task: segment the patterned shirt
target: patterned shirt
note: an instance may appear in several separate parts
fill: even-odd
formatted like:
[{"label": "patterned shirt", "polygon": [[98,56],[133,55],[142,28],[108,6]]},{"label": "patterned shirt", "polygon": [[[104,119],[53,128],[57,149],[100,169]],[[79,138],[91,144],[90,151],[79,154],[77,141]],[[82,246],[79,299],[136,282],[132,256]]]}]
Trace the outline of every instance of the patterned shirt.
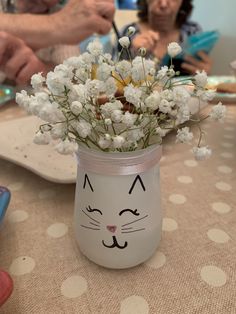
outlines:
[{"label": "patterned shirt", "polygon": [[[196,23],[192,21],[188,21],[182,25],[180,29],[180,38],[179,43],[183,49],[189,36],[193,35],[197,33],[202,32],[202,29],[199,24]],[[121,30],[120,35],[121,37],[127,35],[127,31],[130,26],[134,27],[136,31],[132,38],[136,38],[134,37],[141,33],[141,31],[138,23],[135,23],[137,22],[127,25]],[[181,75],[186,74],[188,73],[184,73],[181,69],[180,64],[184,61],[181,59],[175,59],[174,62],[175,70],[177,71],[181,70]],[[161,61],[160,67],[165,65],[169,66],[170,59],[166,54]],[[151,53],[146,56],[148,57],[152,57]],[[120,51],[120,47],[117,47],[117,50]]]}]

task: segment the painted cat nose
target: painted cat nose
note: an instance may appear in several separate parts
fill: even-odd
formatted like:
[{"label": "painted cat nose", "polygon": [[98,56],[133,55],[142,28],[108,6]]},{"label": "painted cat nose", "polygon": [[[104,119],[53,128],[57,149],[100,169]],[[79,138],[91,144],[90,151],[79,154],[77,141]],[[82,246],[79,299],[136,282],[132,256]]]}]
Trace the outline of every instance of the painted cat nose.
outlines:
[{"label": "painted cat nose", "polygon": [[108,230],[109,231],[113,233],[116,231],[117,227],[118,226],[112,225],[107,225],[106,227]]}]

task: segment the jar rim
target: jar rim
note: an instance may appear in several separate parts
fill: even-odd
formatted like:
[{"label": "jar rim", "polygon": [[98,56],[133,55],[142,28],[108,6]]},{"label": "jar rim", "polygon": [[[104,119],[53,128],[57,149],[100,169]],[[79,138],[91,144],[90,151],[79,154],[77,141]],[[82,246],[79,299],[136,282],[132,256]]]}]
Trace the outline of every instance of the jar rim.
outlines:
[{"label": "jar rim", "polygon": [[128,175],[135,174],[143,172],[156,165],[160,160],[162,153],[162,145],[156,144],[148,147],[144,149],[137,150],[132,152],[106,152],[98,151],[82,147],[79,148],[77,153],[78,167],[86,169],[88,171],[106,175]]}]

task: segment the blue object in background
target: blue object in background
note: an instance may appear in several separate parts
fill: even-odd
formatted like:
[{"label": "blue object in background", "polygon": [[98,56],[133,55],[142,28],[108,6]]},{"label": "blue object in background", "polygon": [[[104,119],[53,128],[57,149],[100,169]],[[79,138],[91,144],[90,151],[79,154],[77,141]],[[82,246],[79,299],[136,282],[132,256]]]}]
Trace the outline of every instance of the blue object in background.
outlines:
[{"label": "blue object in background", "polygon": [[0,186],[0,225],[2,222],[4,217],[8,206],[10,201],[11,195],[9,190],[5,187]]},{"label": "blue object in background", "polygon": [[137,0],[118,0],[117,3],[117,8],[121,10],[137,10]]},{"label": "blue object in background", "polygon": [[15,91],[13,87],[6,85],[0,85],[0,106],[11,100],[15,99]]},{"label": "blue object in background", "polygon": [[213,48],[216,43],[219,39],[220,35],[218,31],[205,31],[207,32],[202,32],[189,36],[188,39],[183,48],[184,53],[192,56],[197,57],[197,52],[202,51],[206,52],[208,55]]}]

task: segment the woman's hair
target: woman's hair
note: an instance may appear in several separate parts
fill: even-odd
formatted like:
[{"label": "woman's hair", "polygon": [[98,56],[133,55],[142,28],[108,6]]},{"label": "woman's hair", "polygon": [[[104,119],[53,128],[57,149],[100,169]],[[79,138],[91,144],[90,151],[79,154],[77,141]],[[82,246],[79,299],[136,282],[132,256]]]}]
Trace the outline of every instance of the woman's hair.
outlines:
[{"label": "woman's hair", "polygon": [[[182,4],[177,15],[176,22],[178,27],[181,27],[187,20],[191,14],[193,7],[192,0],[183,0]],[[138,0],[137,3],[139,11],[138,10],[138,15],[139,19],[143,22],[147,22],[148,20],[148,5],[147,0]]]}]

